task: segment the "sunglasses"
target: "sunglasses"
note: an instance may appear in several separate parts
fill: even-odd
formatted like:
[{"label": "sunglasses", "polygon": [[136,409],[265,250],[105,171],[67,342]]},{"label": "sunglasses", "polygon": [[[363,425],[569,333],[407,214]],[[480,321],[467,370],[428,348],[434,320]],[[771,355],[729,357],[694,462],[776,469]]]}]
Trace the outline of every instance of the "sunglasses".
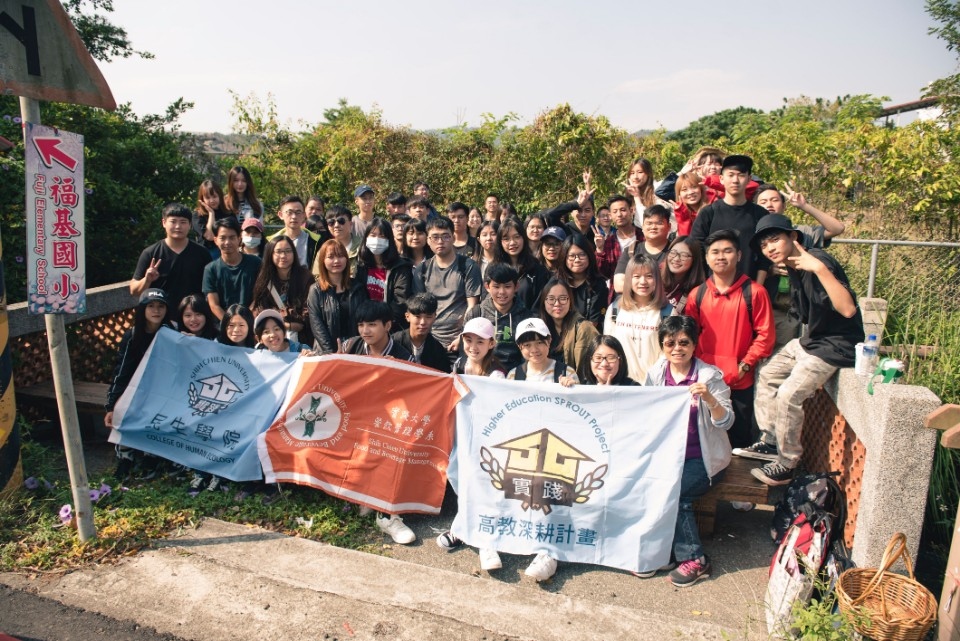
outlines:
[{"label": "sunglasses", "polygon": [[339,217],[335,218],[332,218],[325,220],[328,227],[336,225],[345,226],[349,221],[349,219],[345,217]]}]

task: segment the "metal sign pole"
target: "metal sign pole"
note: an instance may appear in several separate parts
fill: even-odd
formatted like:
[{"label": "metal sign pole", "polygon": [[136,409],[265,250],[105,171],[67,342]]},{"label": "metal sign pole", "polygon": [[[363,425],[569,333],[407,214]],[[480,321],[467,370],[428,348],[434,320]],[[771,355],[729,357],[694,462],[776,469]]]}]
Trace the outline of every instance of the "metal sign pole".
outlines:
[{"label": "metal sign pole", "polygon": [[[94,525],[89,483],[86,472],[81,439],[64,322],[62,314],[44,314],[54,383],[66,457],[71,484],[75,510],[77,527],[80,541],[84,542],[96,536]],[[41,124],[39,104],[36,99],[21,97],[20,102],[26,142],[26,123]]]}]

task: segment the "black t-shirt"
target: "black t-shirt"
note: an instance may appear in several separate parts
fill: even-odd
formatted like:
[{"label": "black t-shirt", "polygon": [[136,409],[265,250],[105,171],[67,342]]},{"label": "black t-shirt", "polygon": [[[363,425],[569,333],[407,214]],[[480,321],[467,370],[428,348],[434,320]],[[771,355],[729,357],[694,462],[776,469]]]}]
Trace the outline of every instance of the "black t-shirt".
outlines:
[{"label": "black t-shirt", "polygon": [[466,244],[462,246],[454,246],[454,249],[457,254],[465,256],[469,258],[473,258],[477,247],[478,242],[476,238],[468,235]]},{"label": "black t-shirt", "polygon": [[212,259],[209,251],[202,246],[192,241],[177,255],[171,248],[162,240],[144,249],[138,260],[133,279],[138,280],[143,278],[152,260],[160,259],[158,270],[161,276],[148,286],[163,289],[169,298],[171,310],[176,310],[181,300],[188,295],[202,293],[204,268]]},{"label": "black t-shirt", "polygon": [[[790,269],[789,274],[794,304],[799,313],[800,318],[808,327],[799,341],[804,350],[830,364],[839,367],[849,367],[854,365],[855,344],[864,340],[863,322],[859,306],[853,318],[847,318],[835,310],[823,285],[814,273]],[[820,249],[808,249],[809,253],[823,262],[829,270],[847,289],[856,305],[856,296],[850,287],[844,270],[832,256]]]},{"label": "black t-shirt", "polygon": [[720,230],[731,229],[738,232],[741,257],[738,268],[741,273],[746,273],[750,278],[756,280],[758,270],[767,270],[770,262],[760,254],[755,255],[750,245],[755,232],[757,222],[763,217],[769,214],[767,210],[752,202],[747,202],[742,205],[732,206],[720,199],[701,209],[694,221],[690,236],[702,244],[708,235]]},{"label": "black t-shirt", "polygon": [[665,246],[663,250],[655,254],[648,251],[643,240],[638,240],[626,250],[622,252],[615,269],[615,274],[625,274],[626,268],[631,258],[638,254],[644,255],[648,257],[660,267],[666,260],[668,252],[669,242]]}]

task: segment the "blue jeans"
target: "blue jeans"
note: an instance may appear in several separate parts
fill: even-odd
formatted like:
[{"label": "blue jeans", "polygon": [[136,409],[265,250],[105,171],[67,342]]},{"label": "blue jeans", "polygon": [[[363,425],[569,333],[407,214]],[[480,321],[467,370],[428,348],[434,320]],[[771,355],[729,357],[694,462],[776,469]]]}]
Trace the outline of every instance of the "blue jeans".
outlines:
[{"label": "blue jeans", "polygon": [[712,478],[708,477],[702,457],[685,460],[682,474],[678,514],[676,523],[673,547],[675,560],[679,563],[704,556],[693,507],[693,502],[709,490],[713,481],[717,480],[723,474],[723,470]]}]

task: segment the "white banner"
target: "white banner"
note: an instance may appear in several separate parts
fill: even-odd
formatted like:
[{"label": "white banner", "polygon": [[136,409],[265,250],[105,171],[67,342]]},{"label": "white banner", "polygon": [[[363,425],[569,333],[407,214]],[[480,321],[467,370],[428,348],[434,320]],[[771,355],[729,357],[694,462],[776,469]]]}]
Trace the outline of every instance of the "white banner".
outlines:
[{"label": "white banner", "polygon": [[517,554],[532,554],[544,550],[558,560],[602,565],[633,571],[657,569],[669,561],[675,525],[689,418],[690,397],[687,388],[579,386],[567,389],[551,383],[523,383],[471,376],[463,379],[472,392],[457,407],[457,448],[448,473],[458,492],[458,512],[452,528],[453,534],[473,546]]}]

